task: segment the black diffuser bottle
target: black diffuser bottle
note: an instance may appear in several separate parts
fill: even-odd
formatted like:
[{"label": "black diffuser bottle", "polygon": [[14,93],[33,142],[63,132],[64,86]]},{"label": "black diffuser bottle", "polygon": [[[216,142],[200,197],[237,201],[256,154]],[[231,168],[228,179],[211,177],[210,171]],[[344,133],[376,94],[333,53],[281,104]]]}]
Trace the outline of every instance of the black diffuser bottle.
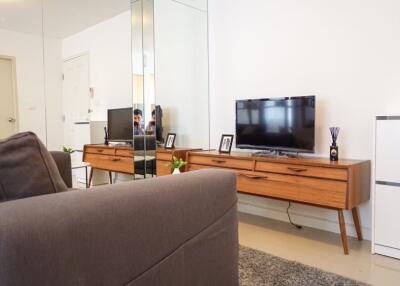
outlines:
[{"label": "black diffuser bottle", "polygon": [[338,127],[332,127],[331,126],[330,131],[332,138],[332,145],[330,148],[330,160],[333,161],[338,161],[339,157],[339,149],[336,142],[339,134],[340,128]]},{"label": "black diffuser bottle", "polygon": [[104,145],[109,145],[109,137],[107,129],[107,127],[104,127],[104,131],[105,135],[104,140]]}]

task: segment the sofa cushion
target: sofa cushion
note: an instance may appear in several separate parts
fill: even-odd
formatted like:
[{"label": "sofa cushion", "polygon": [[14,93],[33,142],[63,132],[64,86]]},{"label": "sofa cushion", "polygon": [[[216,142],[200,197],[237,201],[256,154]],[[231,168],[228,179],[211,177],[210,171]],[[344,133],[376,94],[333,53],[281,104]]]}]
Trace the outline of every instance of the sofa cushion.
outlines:
[{"label": "sofa cushion", "polygon": [[6,201],[41,195],[66,191],[67,187],[64,182],[52,157],[38,137],[34,133],[28,132],[17,134],[4,140],[0,140],[0,201]]}]

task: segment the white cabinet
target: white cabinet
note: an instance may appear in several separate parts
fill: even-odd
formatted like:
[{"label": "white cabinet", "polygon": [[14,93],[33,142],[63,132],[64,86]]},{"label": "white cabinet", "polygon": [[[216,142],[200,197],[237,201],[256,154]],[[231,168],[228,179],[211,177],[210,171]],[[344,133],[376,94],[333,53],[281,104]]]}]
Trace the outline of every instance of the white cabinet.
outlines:
[{"label": "white cabinet", "polygon": [[388,117],[388,119],[379,119],[380,118],[386,118],[384,117],[378,117],[376,124],[376,180],[386,182],[395,182],[400,183],[400,165],[399,167],[400,159],[400,117],[397,121],[395,118],[397,117]]},{"label": "white cabinet", "polygon": [[374,177],[373,210],[373,236],[372,247],[374,253],[400,258],[400,225],[398,221],[400,217],[400,116],[377,116],[375,122],[375,140]]}]

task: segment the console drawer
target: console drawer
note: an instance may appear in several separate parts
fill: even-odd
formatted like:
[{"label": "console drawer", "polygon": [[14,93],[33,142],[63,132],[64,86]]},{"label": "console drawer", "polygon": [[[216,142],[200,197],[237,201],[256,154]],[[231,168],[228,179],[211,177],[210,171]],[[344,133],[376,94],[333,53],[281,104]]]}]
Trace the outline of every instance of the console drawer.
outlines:
[{"label": "console drawer", "polygon": [[237,190],[240,192],[264,196],[286,200],[335,208],[346,208],[346,199],[347,183],[335,180],[320,179],[270,173],[250,172],[237,172]]},{"label": "console drawer", "polygon": [[86,149],[86,153],[96,154],[109,155],[115,155],[115,149],[113,148],[100,147],[92,146],[87,146]]},{"label": "console drawer", "polygon": [[[336,180],[312,178],[263,172],[256,172],[235,170],[231,169],[237,174],[237,188],[238,192],[292,201],[334,208],[346,208],[346,203],[347,183]],[[188,170],[192,171],[210,168],[205,166],[189,164]]]},{"label": "console drawer", "polygon": [[236,169],[251,170],[253,169],[254,162],[251,160],[246,160],[236,159],[226,158],[215,156],[216,157],[210,156],[203,156],[194,154],[190,154],[189,160],[189,164],[193,164],[211,166]]},{"label": "console drawer", "polygon": [[117,149],[116,152],[116,156],[128,157],[133,158],[134,154],[134,151],[129,149]]},{"label": "console drawer", "polygon": [[87,162],[91,164],[93,168],[100,169],[108,170],[114,172],[119,172],[133,174],[134,172],[134,168],[133,159],[128,157],[112,156],[101,155],[93,154],[86,154],[85,158],[85,162]]},{"label": "console drawer", "polygon": [[169,162],[165,161],[156,160],[156,172],[157,176],[162,176],[171,175],[172,171],[171,172],[171,167],[169,166]]},{"label": "console drawer", "polygon": [[303,165],[285,164],[277,163],[263,162],[257,161],[255,169],[257,171],[262,171],[269,172],[286,174],[304,176],[308,177],[323,178],[337,180],[347,181],[347,169],[343,169],[324,167],[307,166]]},{"label": "console drawer", "polygon": [[170,162],[172,159],[172,155],[173,154],[169,153],[156,152],[156,156],[157,160],[162,160]]}]

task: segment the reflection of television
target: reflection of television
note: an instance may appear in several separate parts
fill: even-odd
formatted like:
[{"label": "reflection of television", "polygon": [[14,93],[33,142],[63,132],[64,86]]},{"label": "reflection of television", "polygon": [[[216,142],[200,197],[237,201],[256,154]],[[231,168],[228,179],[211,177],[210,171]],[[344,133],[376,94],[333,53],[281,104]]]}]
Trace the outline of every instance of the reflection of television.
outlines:
[{"label": "reflection of television", "polygon": [[161,106],[157,105],[155,108],[155,112],[156,120],[155,125],[156,123],[156,138],[157,142],[162,143],[164,142],[163,135],[163,126],[162,122],[163,112]]},{"label": "reflection of television", "polygon": [[304,97],[297,97],[273,99],[239,100],[236,103],[236,144],[238,148],[247,149],[261,149],[282,151],[305,152],[314,152],[315,140],[315,96],[308,96]]},{"label": "reflection of television", "polygon": [[123,108],[121,109],[112,109],[108,110],[108,129],[109,141],[122,142],[132,142],[133,138],[133,108]]}]

